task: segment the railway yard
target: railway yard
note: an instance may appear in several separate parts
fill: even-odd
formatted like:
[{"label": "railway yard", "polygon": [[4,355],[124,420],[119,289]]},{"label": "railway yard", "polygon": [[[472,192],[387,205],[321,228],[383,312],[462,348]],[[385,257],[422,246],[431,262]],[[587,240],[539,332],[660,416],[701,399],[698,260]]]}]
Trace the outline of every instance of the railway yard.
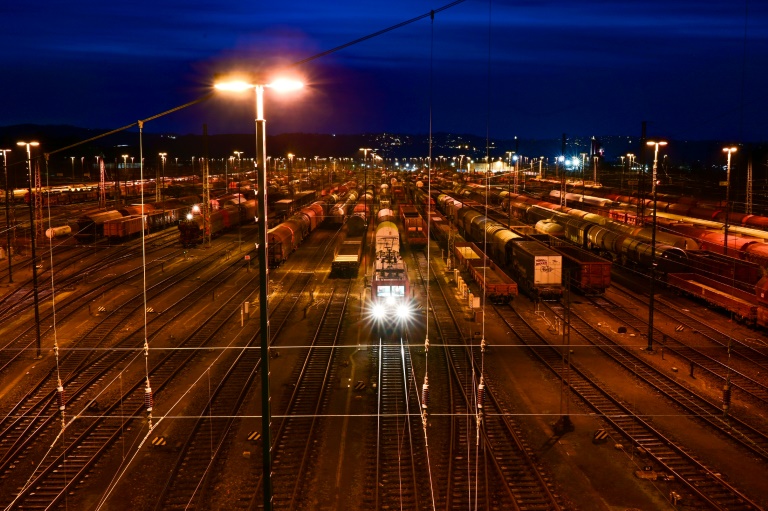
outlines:
[{"label": "railway yard", "polygon": [[[584,186],[563,202],[552,203],[545,182],[533,183],[546,191],[535,196],[443,176],[430,183],[386,173],[375,180],[348,172],[345,180],[314,192],[289,195],[268,206],[269,353],[261,353],[259,288],[266,284],[258,271],[256,201],[246,192],[223,190],[206,220],[194,195],[183,195],[142,207],[134,199],[108,213],[67,198],[49,209],[51,234],[38,240],[34,285],[29,246],[19,245],[11,262],[0,260],[0,509],[211,510],[260,509],[263,497],[262,456],[265,436],[271,440],[273,506],[282,510],[704,510],[768,510],[768,350],[764,248],[736,231],[723,243],[745,257],[718,252],[706,227],[669,219],[650,246],[647,226],[628,196],[596,199],[586,211],[565,206],[586,207]],[[262,429],[263,397],[268,394],[272,418],[268,436]],[[261,388],[262,357],[268,357],[270,389]],[[14,217],[22,219],[27,207],[19,200]],[[755,235],[761,225],[742,219]],[[701,210],[711,223],[718,215]]]}]

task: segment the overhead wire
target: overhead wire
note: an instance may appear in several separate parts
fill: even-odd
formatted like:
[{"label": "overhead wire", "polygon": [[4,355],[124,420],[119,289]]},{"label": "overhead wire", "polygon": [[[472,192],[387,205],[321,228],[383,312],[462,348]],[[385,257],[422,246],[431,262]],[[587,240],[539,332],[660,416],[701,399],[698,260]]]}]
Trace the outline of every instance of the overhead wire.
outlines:
[{"label": "overhead wire", "polygon": [[428,472],[430,484],[430,493],[433,511],[436,507],[429,451],[428,432],[427,427],[428,423],[427,414],[429,394],[428,373],[429,334],[430,288],[430,271],[431,267],[430,252],[431,187],[432,173],[432,158],[433,140],[432,136],[433,114],[433,93],[434,43],[434,10],[430,17],[430,56],[429,79],[429,136],[427,186],[428,190],[427,205],[427,230],[426,237],[427,259],[426,292],[426,318],[424,347],[425,353],[425,370],[422,391],[421,407],[422,415],[422,426],[424,437]]},{"label": "overhead wire", "polygon": [[[479,488],[479,480],[480,446],[480,441],[483,422],[485,386],[484,379],[484,359],[486,343],[485,317],[487,276],[488,255],[487,239],[488,233],[483,223],[483,282],[481,286],[481,314],[482,318],[480,352],[480,373],[476,396],[476,430],[475,453],[475,495],[474,508],[478,510]],[[484,184],[485,188],[485,199],[484,210],[485,218],[488,219],[488,198],[490,190],[491,161],[490,154],[491,92],[491,80],[492,48],[491,44],[492,30],[492,0],[488,0],[488,18],[487,41],[488,46],[486,84],[487,88],[486,99],[486,164]],[[475,371],[474,356],[472,356],[472,366],[473,376]]]},{"label": "overhead wire", "polygon": [[149,430],[151,432],[153,428],[152,419],[152,413],[154,405],[154,400],[150,382],[149,365],[149,344],[148,340],[147,299],[146,262],[145,226],[146,216],[144,200],[143,155],[143,131],[144,121],[138,121],[139,131],[139,153],[140,179],[142,183],[140,195],[141,199],[142,226],[141,231],[142,263],[143,295],[144,348],[145,374],[146,381],[144,406],[146,410]]}]

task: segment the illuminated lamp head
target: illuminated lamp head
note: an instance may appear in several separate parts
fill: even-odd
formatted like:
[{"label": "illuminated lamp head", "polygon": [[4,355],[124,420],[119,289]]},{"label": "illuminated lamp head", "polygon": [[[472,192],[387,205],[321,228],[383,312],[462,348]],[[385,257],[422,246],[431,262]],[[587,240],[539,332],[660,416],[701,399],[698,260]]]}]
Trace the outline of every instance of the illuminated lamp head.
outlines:
[{"label": "illuminated lamp head", "polygon": [[386,309],[381,304],[377,304],[373,306],[372,311],[374,318],[379,319],[383,319],[386,313]]},{"label": "illuminated lamp head", "polygon": [[192,213],[188,213],[186,216],[187,220],[192,220],[193,218],[193,217]]},{"label": "illuminated lamp head", "polygon": [[411,314],[410,308],[405,304],[400,304],[397,308],[396,312],[397,314],[398,319],[402,320],[406,320],[410,318]]}]

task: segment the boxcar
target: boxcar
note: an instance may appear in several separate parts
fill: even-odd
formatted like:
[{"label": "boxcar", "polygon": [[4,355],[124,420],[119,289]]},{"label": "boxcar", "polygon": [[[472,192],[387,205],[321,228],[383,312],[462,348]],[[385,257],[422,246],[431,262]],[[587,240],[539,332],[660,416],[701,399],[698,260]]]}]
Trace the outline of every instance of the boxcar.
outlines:
[{"label": "boxcar", "polygon": [[566,273],[570,283],[574,288],[587,295],[603,294],[610,285],[612,263],[576,246],[562,245],[564,246],[552,246],[554,250],[562,255],[563,269]]},{"label": "boxcar", "polygon": [[562,296],[562,255],[537,241],[515,241],[507,244],[507,256],[506,260],[513,277],[521,288],[525,292],[534,299],[541,299],[545,300],[556,299]]},{"label": "boxcar", "polygon": [[146,229],[146,223],[143,216],[139,215],[132,215],[116,219],[105,221],[103,228],[105,237],[107,237],[111,240],[116,240],[125,239],[138,234],[142,232],[142,228]]},{"label": "boxcar", "polygon": [[104,223],[110,220],[122,219],[123,215],[118,210],[111,210],[107,211],[99,211],[85,214],[77,220],[78,227],[78,231],[75,235],[76,239],[83,241],[91,241],[104,237]]}]

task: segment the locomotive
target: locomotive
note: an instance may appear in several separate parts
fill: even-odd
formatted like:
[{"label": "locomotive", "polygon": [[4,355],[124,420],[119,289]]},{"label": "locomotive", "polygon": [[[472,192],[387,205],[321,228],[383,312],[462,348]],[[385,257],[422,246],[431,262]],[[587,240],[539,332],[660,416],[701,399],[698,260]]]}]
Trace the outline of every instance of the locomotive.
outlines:
[{"label": "locomotive", "polygon": [[412,315],[410,299],[410,286],[407,275],[407,268],[401,254],[400,235],[397,225],[386,217],[377,224],[374,243],[375,253],[371,284],[371,314],[381,328],[386,330],[391,329],[406,322]]}]

